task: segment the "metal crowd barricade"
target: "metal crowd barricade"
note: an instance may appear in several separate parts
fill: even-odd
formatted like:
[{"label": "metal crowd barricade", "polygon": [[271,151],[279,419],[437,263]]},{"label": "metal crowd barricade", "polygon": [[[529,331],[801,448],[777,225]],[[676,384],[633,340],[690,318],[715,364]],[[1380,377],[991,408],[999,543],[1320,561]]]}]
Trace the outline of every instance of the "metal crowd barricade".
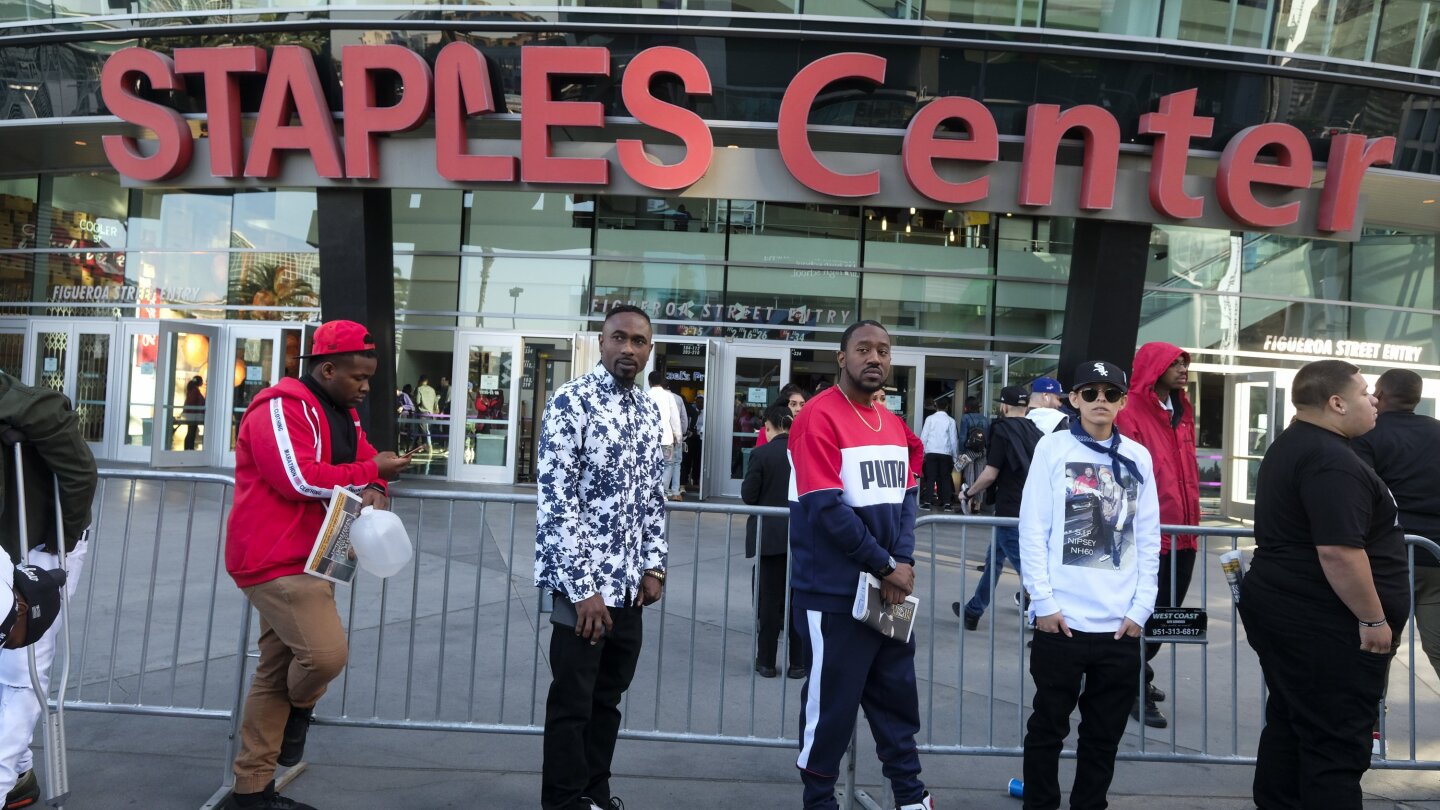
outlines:
[{"label": "metal crowd barricade", "polygon": [[[414,561],[398,575],[382,581],[365,574],[337,592],[350,643],[350,663],[317,708],[316,723],[351,727],[540,734],[548,685],[548,604],[533,585],[535,496],[406,485],[393,490],[393,508],[407,524],[416,547]],[[232,743],[211,808],[228,795],[238,720],[248,682],[246,651],[256,647],[250,611],[222,568],[223,528],[234,479],[216,474],[105,470],[96,509],[96,532],[72,613],[74,643],[67,709],[227,720]],[[670,559],[665,600],[645,612],[645,640],[639,669],[622,706],[626,739],[786,748],[797,745],[801,681],[784,678],[789,640],[782,632],[777,660],[782,677],[764,680],[753,669],[757,633],[754,561],[744,558],[745,519],[780,520],[788,510],[715,503],[669,504]],[[1015,525],[1014,519],[922,513],[916,528],[917,596],[921,598],[916,666],[921,704],[921,749],[928,754],[1019,756],[1032,686],[1026,667],[1027,630],[1014,598],[1020,581],[1007,566],[976,632],[966,632],[951,603],[967,601],[982,575],[975,568],[995,545],[995,527]],[[1248,528],[1164,528],[1199,535],[1201,548],[1186,604],[1209,609],[1208,644],[1164,644],[1154,662],[1171,725],[1156,730],[1131,721],[1118,757],[1129,760],[1230,764],[1251,764],[1263,719],[1264,683],[1254,656],[1245,643],[1217,555],[1253,541]],[[1440,769],[1440,732],[1433,726],[1438,688],[1423,656],[1417,670],[1413,621],[1392,672],[1380,768]],[[1411,545],[1440,555],[1433,543],[1412,537]],[[759,564],[786,564],[786,558],[761,558]]]}]

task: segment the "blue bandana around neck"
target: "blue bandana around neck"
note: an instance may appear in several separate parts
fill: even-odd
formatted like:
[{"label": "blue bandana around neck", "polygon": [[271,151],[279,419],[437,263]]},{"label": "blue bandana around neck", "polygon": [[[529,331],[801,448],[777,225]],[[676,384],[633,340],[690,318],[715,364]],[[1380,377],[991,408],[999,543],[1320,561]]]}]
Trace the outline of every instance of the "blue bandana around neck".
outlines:
[{"label": "blue bandana around neck", "polygon": [[1122,467],[1142,486],[1145,481],[1133,460],[1119,453],[1121,438],[1119,431],[1112,429],[1112,442],[1107,446],[1102,444],[1087,433],[1077,417],[1070,422],[1070,432],[1081,444],[1098,453],[1108,456],[1112,461],[1112,468],[1115,472],[1117,482],[1123,487],[1125,483],[1121,474]]}]

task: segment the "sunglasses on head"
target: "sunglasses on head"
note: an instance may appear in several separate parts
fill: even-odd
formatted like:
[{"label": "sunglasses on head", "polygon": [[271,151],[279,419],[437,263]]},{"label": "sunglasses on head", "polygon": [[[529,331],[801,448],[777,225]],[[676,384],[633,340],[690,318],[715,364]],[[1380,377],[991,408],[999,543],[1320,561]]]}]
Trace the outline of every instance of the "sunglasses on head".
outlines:
[{"label": "sunglasses on head", "polygon": [[[1082,388],[1077,392],[1084,402],[1095,402],[1097,398],[1102,394],[1101,389],[1093,387]],[[1106,401],[1110,403],[1118,402],[1125,394],[1122,390],[1114,387],[1107,387],[1103,389],[1103,394]]]}]

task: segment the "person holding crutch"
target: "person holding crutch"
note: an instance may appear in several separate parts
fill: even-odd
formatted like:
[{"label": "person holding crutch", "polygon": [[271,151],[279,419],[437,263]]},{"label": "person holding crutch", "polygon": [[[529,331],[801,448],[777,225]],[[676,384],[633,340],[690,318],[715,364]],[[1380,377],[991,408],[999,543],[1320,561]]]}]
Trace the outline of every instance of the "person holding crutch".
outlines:
[{"label": "person holding crutch", "polygon": [[[68,594],[73,595],[88,547],[91,506],[97,484],[96,464],[68,399],[51,389],[30,387],[0,371],[0,433],[4,438],[7,459],[0,466],[0,543],[13,565],[27,563],[45,574],[61,566],[58,546],[63,541]],[[35,694],[28,651],[14,648],[20,641],[11,637],[0,650],[0,790],[6,794],[4,810],[33,806],[41,799],[30,748],[43,697]],[[64,620],[59,616],[46,632],[39,626],[30,626],[26,643],[33,647],[41,692],[48,694],[50,669]],[[24,585],[18,599],[31,602],[42,597],[22,592],[38,583],[18,568],[15,581]],[[19,444],[18,472],[13,448]],[[25,532],[21,535],[23,509]]]}]

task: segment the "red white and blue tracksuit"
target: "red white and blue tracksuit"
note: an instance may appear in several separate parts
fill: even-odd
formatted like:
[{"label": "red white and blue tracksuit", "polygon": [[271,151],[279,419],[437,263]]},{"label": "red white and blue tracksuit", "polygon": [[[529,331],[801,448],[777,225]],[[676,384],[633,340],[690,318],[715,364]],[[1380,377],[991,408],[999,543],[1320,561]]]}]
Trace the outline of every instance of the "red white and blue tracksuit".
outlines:
[{"label": "red white and blue tracksuit", "polygon": [[917,506],[916,477],[923,459],[923,446],[901,419],[882,407],[853,406],[837,386],[808,401],[790,430],[789,449],[793,471],[790,500],[793,620],[810,665],[802,696],[800,753],[797,762],[805,786],[804,808],[837,808],[833,790],[859,708],[864,708],[883,768],[899,805],[918,802],[925,792],[914,738],[919,730],[919,710],[914,665],[915,642],[893,641],[850,617],[860,573],[883,571],[892,556],[897,562],[913,564],[914,524]]}]

